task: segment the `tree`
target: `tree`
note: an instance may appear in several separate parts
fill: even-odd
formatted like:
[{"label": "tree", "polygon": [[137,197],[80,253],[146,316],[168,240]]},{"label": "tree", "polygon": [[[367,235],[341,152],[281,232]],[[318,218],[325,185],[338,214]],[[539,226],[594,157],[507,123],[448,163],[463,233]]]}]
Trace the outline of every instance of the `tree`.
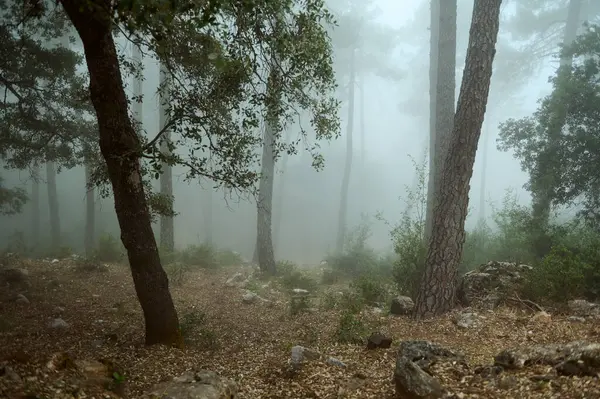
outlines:
[{"label": "tree", "polygon": [[3,179],[0,175],[0,215],[12,215],[18,213],[20,213],[22,209],[28,198],[28,197],[24,189],[18,187],[14,188],[8,188],[3,186]]},{"label": "tree", "polygon": [[430,112],[429,171],[427,205],[425,232],[425,240],[430,239],[433,222],[433,209],[438,198],[436,191],[438,181],[444,167],[443,162],[447,152],[449,136],[452,130],[454,115],[455,93],[457,6],[456,0],[432,0],[431,5],[430,93]]},{"label": "tree", "polygon": [[[167,126],[168,120],[169,83],[168,72],[161,64],[160,73],[159,120],[160,130],[166,129],[162,135],[161,146],[161,151],[163,152],[165,159],[168,159],[171,151],[170,144],[170,133]],[[174,251],[175,244],[174,237],[174,216],[172,211],[168,214],[164,213],[160,216],[160,247],[168,252]],[[160,180],[160,191],[161,195],[169,204],[169,208],[173,210],[173,201],[172,166],[167,162],[162,162]]]},{"label": "tree", "polygon": [[476,0],[474,5],[464,72],[455,117],[442,172],[436,190],[439,200],[434,208],[432,233],[429,239],[425,267],[416,301],[414,317],[421,318],[441,314],[451,309],[454,304],[457,273],[465,237],[464,224],[467,216],[469,187],[488,96],[498,31],[501,0]]},{"label": "tree", "polygon": [[[535,182],[534,178],[542,167],[546,167],[548,172],[556,178],[556,184],[548,188],[548,194],[553,200],[554,205],[576,204],[579,208],[578,215],[588,221],[597,229],[600,224],[600,185],[597,178],[600,162],[598,157],[600,145],[600,117],[597,112],[600,107],[600,85],[597,80],[600,75],[600,26],[591,24],[570,46],[564,48],[561,58],[569,57],[573,60],[570,66],[561,66],[551,80],[553,87],[553,92],[541,100],[537,110],[533,115],[520,119],[510,119],[500,125],[499,150],[513,149],[515,158],[520,160],[522,169],[531,175],[528,189]],[[565,123],[556,136],[549,134],[555,131],[558,116]]]}]

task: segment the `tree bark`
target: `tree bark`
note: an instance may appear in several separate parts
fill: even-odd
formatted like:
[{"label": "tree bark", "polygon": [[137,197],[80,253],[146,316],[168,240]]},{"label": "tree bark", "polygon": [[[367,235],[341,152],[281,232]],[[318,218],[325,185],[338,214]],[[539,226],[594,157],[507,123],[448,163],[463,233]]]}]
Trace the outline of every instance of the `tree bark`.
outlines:
[{"label": "tree bark", "polygon": [[46,162],[46,168],[47,190],[48,195],[49,213],[51,236],[51,250],[56,251],[61,247],[61,234],[59,210],[59,204],[56,183],[56,171],[54,162]]},{"label": "tree bark", "polygon": [[[174,218],[169,215],[161,215],[160,220],[160,243],[161,249],[171,252],[174,251],[175,246],[174,237]],[[167,74],[165,67],[161,63],[160,70],[159,84],[163,87],[160,97],[159,123],[161,131],[166,125],[168,121],[167,109],[168,109],[169,94]],[[162,195],[167,196],[173,201],[172,168],[167,162],[162,162],[162,172],[160,176],[160,191]],[[170,130],[163,133],[161,144],[161,151],[166,157],[170,156],[169,144],[171,137]]]},{"label": "tree bark", "polygon": [[85,170],[86,194],[86,213],[85,236],[84,241],[86,257],[90,258],[93,256],[95,244],[95,190],[93,185],[90,166],[86,163],[84,166]]},{"label": "tree bark", "polygon": [[32,173],[32,193],[31,197],[32,217],[31,221],[32,223],[31,229],[32,242],[34,253],[39,253],[40,241],[40,181],[40,169],[39,165],[34,165]]},{"label": "tree bark", "polygon": [[427,257],[419,291],[417,296],[414,317],[421,318],[443,314],[454,306],[457,273],[462,254],[465,235],[464,225],[468,209],[470,181],[488,98],[496,42],[498,34],[500,7],[502,0],[475,0],[464,72],[458,101],[457,110],[442,173],[438,182],[438,199],[433,211],[433,227],[429,241]]},{"label": "tree bark", "polygon": [[114,195],[115,208],[121,231],[121,239],[127,251],[134,284],[145,317],[145,344],[163,344],[183,347],[177,314],[169,290],[168,279],[161,265],[157,246],[151,227],[151,218],[142,183],[140,156],[141,143],[128,115],[128,105],[123,86],[115,44],[112,35],[111,4],[110,0],[61,0],[62,5],[79,34],[84,46],[85,56],[90,76],[90,87],[91,99],[96,111],[99,127],[99,141],[101,152],[105,160]]},{"label": "tree bark", "polygon": [[429,174],[427,202],[425,240],[429,239],[433,225],[433,209],[436,204],[438,197],[436,190],[439,186],[438,182],[443,169],[443,163],[447,152],[449,136],[452,130],[455,110],[455,104],[456,36],[457,0],[433,0],[431,6],[432,19],[431,38],[432,50],[430,72],[431,85],[430,89],[432,114],[429,119],[433,127],[430,133],[430,145]]},{"label": "tree bark", "polygon": [[[560,100],[555,103],[555,111],[548,132],[548,150],[541,154],[538,165],[532,183],[532,209],[534,237],[533,242],[533,249],[537,256],[541,258],[550,250],[550,241],[547,235],[548,224],[555,188],[558,183],[557,171],[560,170],[559,158],[553,155],[565,124],[568,103]],[[568,12],[563,41],[563,47],[569,46],[576,39],[578,30],[580,26],[579,22],[583,0],[569,0]],[[571,74],[572,56],[564,53],[561,56],[558,74]]]},{"label": "tree bark", "polygon": [[340,198],[340,205],[338,219],[338,227],[336,243],[336,253],[343,253],[346,234],[347,222],[347,213],[349,186],[352,167],[353,151],[353,139],[354,117],[355,96],[356,74],[355,49],[352,49],[350,69],[349,90],[348,115],[346,134],[346,157],[343,177],[342,180]]},{"label": "tree bark", "polygon": [[261,175],[259,185],[259,192],[257,204],[257,259],[261,271],[270,274],[275,274],[276,270],[272,239],[272,207],[275,155],[274,149],[275,141],[275,135],[270,123],[266,123],[264,135],[263,148],[261,164]]}]

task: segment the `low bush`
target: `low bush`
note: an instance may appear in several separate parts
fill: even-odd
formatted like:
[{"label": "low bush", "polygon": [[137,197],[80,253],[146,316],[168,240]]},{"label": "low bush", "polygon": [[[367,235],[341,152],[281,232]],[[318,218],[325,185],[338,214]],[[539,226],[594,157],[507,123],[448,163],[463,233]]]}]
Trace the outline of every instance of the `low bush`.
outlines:
[{"label": "low bush", "polygon": [[110,234],[106,233],[100,236],[97,247],[95,251],[94,257],[98,260],[102,262],[119,262],[124,258],[125,254],[125,249],[121,241],[117,239]]}]

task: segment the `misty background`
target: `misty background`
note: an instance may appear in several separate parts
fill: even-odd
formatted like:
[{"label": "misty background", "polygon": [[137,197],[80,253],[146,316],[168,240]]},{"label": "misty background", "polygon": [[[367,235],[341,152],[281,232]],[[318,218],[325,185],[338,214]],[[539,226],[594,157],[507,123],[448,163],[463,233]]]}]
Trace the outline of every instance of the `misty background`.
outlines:
[{"label": "misty background", "polygon": [[[345,59],[348,49],[339,44],[345,33],[352,31],[352,15],[362,15],[361,48],[365,50],[358,76],[364,82],[357,90],[354,118],[354,157],[349,191],[348,214],[348,231],[366,219],[370,224],[372,233],[368,243],[378,251],[391,251],[390,227],[374,216],[379,213],[392,225],[398,220],[406,207],[406,192],[416,188],[416,175],[413,163],[424,164],[429,140],[429,70],[430,22],[429,1],[401,0],[358,2],[342,11],[335,1],[329,2],[341,26],[332,34],[340,95],[341,135],[337,140],[319,143],[326,167],[318,172],[312,168],[310,154],[302,148],[288,159],[283,171],[283,159],[278,159],[273,201],[273,236],[276,258],[307,264],[318,262],[334,250],[337,227],[341,184],[346,150],[345,129],[348,117],[346,88],[348,69]],[[530,114],[537,108],[537,100],[552,91],[547,77],[553,75],[558,65],[556,57],[566,17],[566,5],[556,19],[539,25],[544,37],[523,41],[523,30],[531,29],[518,1],[504,2],[489,100],[470,190],[470,211],[466,228],[472,228],[480,217],[490,221],[493,203],[499,206],[508,189],[512,189],[519,204],[529,204],[530,196],[523,186],[529,178],[511,154],[496,150],[497,124],[510,118],[519,118]],[[205,242],[240,252],[247,259],[251,259],[256,241],[256,203],[246,197],[215,189],[206,181],[185,181],[182,167],[173,167],[175,241],[178,248]],[[61,170],[57,177],[57,184],[63,244],[80,253],[84,249],[85,207],[85,179],[83,167]],[[159,104],[157,90],[159,76],[158,61],[145,57],[143,119],[144,128],[150,137],[159,131]],[[457,97],[461,81],[472,11],[472,1],[459,0],[457,27]],[[0,217],[0,242],[8,246],[20,231],[26,242],[31,232],[31,212],[27,204],[22,214]],[[112,199],[96,197],[96,237],[106,234],[120,236]],[[42,175],[40,198],[42,245],[50,246],[49,212],[45,181]],[[31,193],[30,171],[4,170],[3,175],[7,185],[21,186]],[[590,0],[582,13],[581,23],[598,14]],[[120,37],[118,42],[124,54],[130,55],[131,45]],[[281,137],[298,138],[297,126],[291,126]],[[131,95],[131,77],[127,89]]]}]

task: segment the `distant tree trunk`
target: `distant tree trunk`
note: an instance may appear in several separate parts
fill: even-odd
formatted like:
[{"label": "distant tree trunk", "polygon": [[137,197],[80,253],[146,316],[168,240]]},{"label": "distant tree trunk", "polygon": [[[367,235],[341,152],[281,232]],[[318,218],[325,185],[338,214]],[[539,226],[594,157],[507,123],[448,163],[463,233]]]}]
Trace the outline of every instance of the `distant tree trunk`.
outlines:
[{"label": "distant tree trunk", "polygon": [[94,252],[95,242],[95,192],[94,185],[92,181],[92,171],[87,161],[84,166],[85,170],[86,196],[86,213],[85,236],[84,240],[86,257],[91,258]]},{"label": "distant tree trunk", "polygon": [[[543,257],[550,249],[550,241],[547,235],[548,224],[555,188],[558,183],[557,171],[561,169],[559,157],[553,155],[565,124],[568,104],[568,99],[560,99],[554,103],[554,113],[548,131],[548,149],[540,154],[538,169],[533,173],[531,186],[533,203],[532,209],[534,237],[533,248],[538,257]],[[578,30],[582,4],[582,0],[569,0],[568,12],[563,41],[563,47],[569,46],[576,39]],[[559,75],[571,74],[572,57],[564,52],[560,57]]]},{"label": "distant tree trunk", "polygon": [[481,151],[482,166],[481,171],[480,196],[479,197],[480,202],[479,205],[479,221],[482,225],[486,220],[486,208],[485,199],[486,193],[487,171],[487,167],[489,147],[489,140],[492,133],[490,128],[491,124],[490,122],[485,123],[485,128],[482,132],[483,140]]},{"label": "distant tree trunk", "polygon": [[46,168],[47,190],[48,195],[49,213],[51,236],[51,246],[52,250],[58,250],[61,245],[61,232],[60,225],[59,206],[56,182],[56,170],[53,162],[46,162]]},{"label": "distant tree trunk", "polygon": [[[174,220],[172,216],[166,215],[161,215],[160,220],[160,244],[161,248],[169,252],[173,251],[175,246],[174,239]],[[161,92],[160,99],[159,123],[161,131],[165,127],[168,122],[168,117],[167,113],[169,97],[169,84],[165,67],[161,63],[160,70],[160,86],[164,87]],[[172,168],[167,162],[162,162],[162,173],[160,176],[160,191],[162,195],[170,198],[174,202],[172,180]],[[161,152],[166,156],[170,156],[169,144],[171,135],[169,131],[163,133],[161,144]]]},{"label": "distant tree trunk", "polygon": [[206,242],[209,246],[214,244],[213,231],[213,191],[212,182],[210,182],[209,188],[203,191],[205,200],[202,206],[204,217],[206,237]]},{"label": "distant tree trunk", "polygon": [[448,146],[449,136],[452,130],[454,115],[455,94],[456,44],[456,30],[457,0],[432,0],[431,7],[431,43],[432,47],[430,58],[430,107],[430,146],[429,173],[425,233],[426,243],[430,236],[433,223],[433,212],[437,199],[436,187],[443,169],[443,164]]},{"label": "distant tree trunk", "polygon": [[366,133],[365,110],[365,73],[362,73],[360,80],[360,88],[359,86],[360,94],[360,109],[359,113],[360,119],[360,129],[361,151],[360,155],[361,157],[361,167],[360,178],[361,188],[360,197],[361,213],[364,213],[366,210],[366,192],[365,187],[367,179],[366,178],[366,142],[365,137]]},{"label": "distant tree trunk", "polygon": [[140,140],[134,129],[128,114],[128,105],[124,90],[117,53],[112,35],[112,12],[105,1],[91,3],[86,0],[60,0],[63,6],[82,40],[89,74],[91,99],[96,111],[99,128],[101,152],[106,162],[108,174],[113,189],[116,213],[120,225],[122,241],[127,251],[134,284],[145,317],[145,344],[163,344],[183,347],[177,314],[169,290],[169,282],[161,264],[155,238],[152,231],[150,214],[143,187],[139,154]]},{"label": "distant tree trunk", "polygon": [[[284,203],[285,184],[286,180],[285,173],[287,169],[287,165],[289,158],[287,151],[283,153],[281,163],[281,172],[277,181],[276,187],[277,191],[275,198],[278,205],[275,209],[273,231],[275,251],[279,251],[279,247],[281,242],[280,233]],[[290,129],[286,133],[286,143],[289,145],[291,141]]]},{"label": "distant tree trunk", "polygon": [[443,170],[438,183],[438,200],[433,212],[433,226],[429,242],[424,272],[417,297],[414,316],[418,318],[439,315],[449,310],[454,306],[456,281],[458,268],[461,258],[465,235],[464,225],[468,209],[470,181],[488,98],[495,48],[498,32],[501,0],[475,0],[470,31],[470,35],[463,76],[455,119]]},{"label": "distant tree trunk", "polygon": [[336,243],[336,253],[342,253],[344,249],[344,245],[347,225],[347,214],[349,187],[352,166],[353,152],[353,139],[354,117],[355,93],[356,78],[355,49],[351,53],[349,88],[348,117],[346,135],[346,158],[343,177],[341,186],[340,203],[338,219],[338,227]]},{"label": "distant tree trunk", "polygon": [[32,227],[31,225],[32,244],[34,249],[34,253],[38,253],[40,244],[40,174],[40,168],[37,164],[33,167],[32,176],[32,193],[30,202],[32,209]]}]

